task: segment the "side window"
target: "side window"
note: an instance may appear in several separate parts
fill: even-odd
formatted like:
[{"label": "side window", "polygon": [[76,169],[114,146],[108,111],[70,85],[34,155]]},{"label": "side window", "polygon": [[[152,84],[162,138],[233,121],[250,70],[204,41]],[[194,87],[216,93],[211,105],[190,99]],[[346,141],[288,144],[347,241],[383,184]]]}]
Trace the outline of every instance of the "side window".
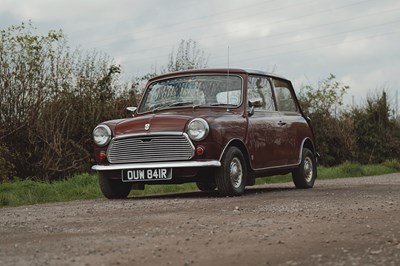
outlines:
[{"label": "side window", "polygon": [[290,89],[290,85],[287,81],[275,80],[274,81],[275,93],[277,104],[278,110],[281,111],[297,112],[298,110],[297,106]]},{"label": "side window", "polygon": [[270,85],[270,83],[268,79],[264,77],[257,77],[251,76],[250,78],[249,76],[248,87],[248,100],[251,101],[260,101],[261,105],[260,107],[256,107],[255,110],[260,110],[275,111],[275,107],[272,94],[272,89]]}]

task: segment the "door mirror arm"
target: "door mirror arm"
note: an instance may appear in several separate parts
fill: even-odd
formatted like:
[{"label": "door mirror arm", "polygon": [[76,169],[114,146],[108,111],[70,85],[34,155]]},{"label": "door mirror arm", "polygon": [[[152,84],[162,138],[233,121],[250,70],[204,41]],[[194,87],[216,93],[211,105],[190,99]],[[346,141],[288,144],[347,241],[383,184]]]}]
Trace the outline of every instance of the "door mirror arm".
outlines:
[{"label": "door mirror arm", "polygon": [[248,111],[248,115],[251,116],[255,113],[254,112],[255,107],[262,107],[262,100],[258,98],[259,99],[253,99],[248,101],[249,110]]},{"label": "door mirror arm", "polygon": [[249,104],[250,109],[249,107],[248,114],[248,116],[252,116],[254,113],[254,106],[250,106]]}]

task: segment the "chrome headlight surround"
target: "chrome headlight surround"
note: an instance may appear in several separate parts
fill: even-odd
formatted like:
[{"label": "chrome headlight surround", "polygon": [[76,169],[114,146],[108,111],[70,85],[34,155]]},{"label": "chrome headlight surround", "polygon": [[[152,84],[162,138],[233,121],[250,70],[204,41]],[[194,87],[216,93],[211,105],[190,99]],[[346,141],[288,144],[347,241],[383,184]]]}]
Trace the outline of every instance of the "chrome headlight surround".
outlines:
[{"label": "chrome headlight surround", "polygon": [[209,132],[209,126],[206,120],[205,120],[201,118],[195,118],[189,122],[187,129],[187,133],[190,138],[191,139],[195,141],[200,141],[204,140],[207,136]]},{"label": "chrome headlight surround", "polygon": [[104,125],[98,125],[93,131],[93,139],[95,144],[102,147],[107,145],[110,141],[112,136],[111,130],[108,126]]}]

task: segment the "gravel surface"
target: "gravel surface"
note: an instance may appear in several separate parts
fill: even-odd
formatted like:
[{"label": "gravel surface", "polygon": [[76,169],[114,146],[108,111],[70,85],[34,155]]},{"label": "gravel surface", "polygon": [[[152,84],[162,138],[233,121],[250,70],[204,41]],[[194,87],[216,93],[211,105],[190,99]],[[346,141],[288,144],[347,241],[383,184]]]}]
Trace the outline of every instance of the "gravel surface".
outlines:
[{"label": "gravel surface", "polygon": [[317,180],[314,189],[297,191],[291,183],[249,187],[244,196],[231,198],[219,197],[215,194],[196,192],[132,198],[125,200],[108,200],[104,199],[40,205],[0,209],[0,265],[400,265],[400,173],[381,176],[323,181]]}]

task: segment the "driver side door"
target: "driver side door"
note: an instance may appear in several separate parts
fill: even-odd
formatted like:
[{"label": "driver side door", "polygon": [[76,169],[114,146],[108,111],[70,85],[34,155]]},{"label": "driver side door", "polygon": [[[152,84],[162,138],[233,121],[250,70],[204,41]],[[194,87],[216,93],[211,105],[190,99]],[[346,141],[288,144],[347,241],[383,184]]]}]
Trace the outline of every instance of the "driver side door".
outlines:
[{"label": "driver side door", "polygon": [[246,141],[246,144],[249,150],[251,162],[253,169],[263,169],[276,167],[284,165],[287,161],[285,156],[284,141],[286,139],[285,124],[282,119],[281,114],[277,110],[270,79],[268,77],[258,76],[249,76],[248,81],[248,85],[247,96],[248,102],[256,103],[254,110],[248,117],[248,129]]}]

